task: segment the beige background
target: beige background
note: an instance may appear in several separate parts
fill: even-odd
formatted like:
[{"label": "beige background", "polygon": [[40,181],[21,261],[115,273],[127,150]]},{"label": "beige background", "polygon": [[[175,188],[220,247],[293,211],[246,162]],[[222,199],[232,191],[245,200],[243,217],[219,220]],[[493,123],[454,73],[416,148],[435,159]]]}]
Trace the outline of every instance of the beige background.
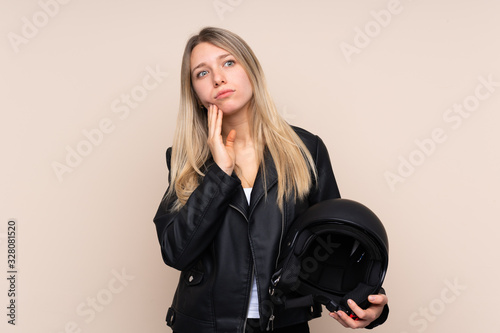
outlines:
[{"label": "beige background", "polygon": [[[154,0],[62,1],[1,1],[0,21],[1,111],[0,273],[1,332],[170,332],[163,322],[179,273],[163,264],[152,219],[168,182],[163,152],[171,144],[178,104],[180,61],[186,40],[203,26],[214,25],[235,31],[250,44],[261,61],[278,108],[290,122],[320,135],[328,146],[342,196],[360,201],[374,210],[384,222],[390,236],[390,266],[385,285],[391,301],[390,320],[377,331],[394,333],[433,332],[497,332],[499,236],[498,198],[500,156],[498,127],[500,118],[500,2],[492,0],[260,1],[240,0],[166,1]],[[16,218],[18,239],[17,326],[7,325],[7,221]],[[346,330],[326,315],[312,322],[312,332],[339,332]],[[80,160],[69,152],[80,150]]]}]

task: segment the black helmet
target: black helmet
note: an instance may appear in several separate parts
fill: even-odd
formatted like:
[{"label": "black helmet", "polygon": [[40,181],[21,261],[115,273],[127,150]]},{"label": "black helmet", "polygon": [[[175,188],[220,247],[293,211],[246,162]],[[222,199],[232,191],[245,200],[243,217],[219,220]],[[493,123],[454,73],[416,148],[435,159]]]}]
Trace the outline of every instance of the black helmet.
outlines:
[{"label": "black helmet", "polygon": [[311,306],[316,302],[324,304],[329,311],[342,310],[351,315],[346,300],[353,299],[361,308],[367,308],[369,304],[367,300],[368,295],[378,293],[382,285],[388,265],[388,239],[384,226],[375,214],[365,206],[352,200],[338,198],[324,201],[311,207],[294,221],[285,239],[278,262],[277,269],[273,275],[269,292],[275,305],[290,308],[301,306]]}]

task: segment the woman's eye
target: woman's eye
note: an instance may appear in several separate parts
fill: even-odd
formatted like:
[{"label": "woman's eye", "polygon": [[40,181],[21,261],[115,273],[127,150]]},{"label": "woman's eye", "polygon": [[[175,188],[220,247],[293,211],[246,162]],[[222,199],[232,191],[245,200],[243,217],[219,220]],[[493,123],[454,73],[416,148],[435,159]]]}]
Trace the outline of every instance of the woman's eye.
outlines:
[{"label": "woman's eye", "polygon": [[224,65],[224,66],[228,67],[234,65],[235,61],[231,60],[229,60],[225,62]]},{"label": "woman's eye", "polygon": [[200,78],[206,75],[208,72],[204,70],[205,71],[201,71],[195,76],[199,78]]}]

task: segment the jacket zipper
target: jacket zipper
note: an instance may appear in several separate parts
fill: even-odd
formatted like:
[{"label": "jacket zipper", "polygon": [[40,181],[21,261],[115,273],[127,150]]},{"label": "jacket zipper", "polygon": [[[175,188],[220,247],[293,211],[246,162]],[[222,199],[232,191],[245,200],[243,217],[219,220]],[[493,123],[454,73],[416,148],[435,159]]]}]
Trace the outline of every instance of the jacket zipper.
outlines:
[{"label": "jacket zipper", "polygon": [[[244,319],[243,333],[246,332],[246,328],[247,322],[248,316],[247,318],[248,313],[249,301],[247,304],[246,310],[245,321]],[[255,269],[255,265],[254,264],[252,268],[251,283],[250,292],[251,294],[251,290],[253,282]],[[250,297],[249,300],[250,302]]]},{"label": "jacket zipper", "polygon": [[284,233],[285,225],[286,203],[283,203],[283,210],[281,222],[281,232],[279,245],[278,249],[278,253],[275,264],[275,270],[278,266],[279,258],[281,254],[281,250]]},{"label": "jacket zipper", "polygon": [[[279,245],[278,249],[278,253],[275,264],[275,269],[276,271],[281,253],[281,250],[284,232],[285,227],[285,223],[286,205],[284,201],[283,206],[283,210],[281,222],[281,232]],[[275,317],[273,313],[273,308],[271,311],[271,315],[270,315],[266,330],[269,331],[271,327],[271,331],[274,330],[274,321]]]},{"label": "jacket zipper", "polygon": [[[285,226],[286,203],[283,203],[283,210],[281,222],[281,231],[279,245],[278,249],[278,253],[275,264],[275,268],[276,270],[278,264],[279,258],[281,254],[281,249],[283,238]],[[267,324],[266,331],[273,331],[274,329],[274,321],[275,317],[272,308],[270,317]],[[238,208],[232,204],[228,205],[237,211],[244,217],[248,224],[249,221],[245,214]],[[247,315],[245,315],[245,319],[243,329],[244,333],[246,329]],[[255,265],[254,265],[252,270],[252,274],[251,283],[253,283],[254,273],[255,269]],[[247,314],[248,312],[248,304],[247,306]]]},{"label": "jacket zipper", "polygon": [[[247,223],[249,223],[249,221],[245,214],[238,208],[232,204],[228,205],[237,211],[243,216]],[[244,321],[243,329],[242,333],[244,333],[246,330],[248,309],[248,305],[247,303]],[[254,275],[255,265],[253,265],[252,269],[252,273],[250,287],[251,288],[252,286]],[[251,289],[250,290],[251,293]]]}]

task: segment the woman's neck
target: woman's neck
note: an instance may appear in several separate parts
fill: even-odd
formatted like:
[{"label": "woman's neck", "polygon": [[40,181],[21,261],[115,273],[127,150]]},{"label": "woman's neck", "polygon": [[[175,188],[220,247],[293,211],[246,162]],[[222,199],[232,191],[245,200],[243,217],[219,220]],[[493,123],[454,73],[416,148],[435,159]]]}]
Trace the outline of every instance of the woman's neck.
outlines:
[{"label": "woman's neck", "polygon": [[224,116],[222,126],[222,137],[225,139],[230,131],[234,129],[236,131],[235,146],[235,150],[239,147],[244,148],[242,147],[253,146],[253,141],[252,132],[250,129],[250,123],[248,113],[241,112],[233,115]]}]

